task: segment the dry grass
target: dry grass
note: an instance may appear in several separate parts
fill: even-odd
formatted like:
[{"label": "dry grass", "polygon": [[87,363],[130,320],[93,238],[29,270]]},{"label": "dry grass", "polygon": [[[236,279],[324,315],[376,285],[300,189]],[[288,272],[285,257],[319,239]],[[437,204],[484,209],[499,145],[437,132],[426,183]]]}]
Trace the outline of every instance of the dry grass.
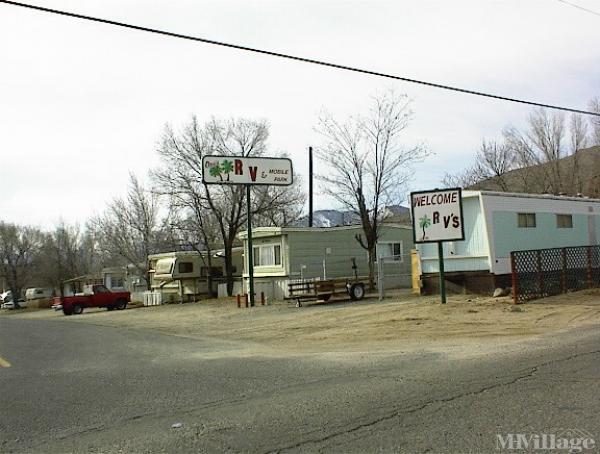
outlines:
[{"label": "dry grass", "polygon": [[514,307],[509,298],[492,298],[460,295],[449,297],[447,305],[441,305],[436,297],[417,297],[407,294],[399,295],[380,302],[375,299],[368,299],[362,302],[333,302],[296,308],[286,303],[239,310],[233,300],[215,300],[189,304],[146,307],[124,311],[87,310],[82,316],[65,317],[60,313],[44,311],[22,313],[15,316],[33,318],[55,318],[61,321],[154,330],[161,333],[198,338],[215,338],[261,352],[313,353],[339,351],[369,351],[418,349],[434,345],[479,345],[493,337],[497,345],[591,324],[600,324],[600,290],[590,290],[565,295],[561,295]]}]

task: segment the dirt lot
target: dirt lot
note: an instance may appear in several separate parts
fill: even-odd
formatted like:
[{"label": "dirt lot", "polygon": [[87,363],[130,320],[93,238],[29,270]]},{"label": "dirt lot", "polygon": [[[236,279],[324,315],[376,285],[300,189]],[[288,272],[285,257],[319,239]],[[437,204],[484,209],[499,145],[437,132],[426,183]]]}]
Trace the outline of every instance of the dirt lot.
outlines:
[{"label": "dirt lot", "polygon": [[10,312],[9,316],[60,320],[64,322],[86,323],[135,329],[148,329],[167,334],[198,338],[217,338],[236,347],[238,353],[256,354],[299,353],[386,351],[405,351],[426,348],[450,349],[461,347],[481,348],[485,346],[516,345],[526,340],[543,335],[555,335],[562,331],[586,325],[600,325],[600,290],[590,290],[544,299],[513,307],[509,298],[492,298],[462,295],[449,297],[447,306],[441,305],[436,297],[415,297],[407,293],[388,298],[381,303],[372,297],[361,302],[342,301],[308,305],[301,308],[285,303],[239,310],[233,300],[216,300],[178,305],[133,308],[129,310],[108,312],[100,309],[90,309],[80,316],[65,317],[61,313],[48,310]]}]

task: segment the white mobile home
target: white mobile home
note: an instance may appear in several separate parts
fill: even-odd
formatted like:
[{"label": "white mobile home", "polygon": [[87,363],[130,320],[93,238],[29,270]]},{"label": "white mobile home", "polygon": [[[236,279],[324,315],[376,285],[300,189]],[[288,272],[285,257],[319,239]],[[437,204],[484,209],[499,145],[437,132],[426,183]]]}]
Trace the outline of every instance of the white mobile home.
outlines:
[{"label": "white mobile home", "polygon": [[[444,261],[447,280],[467,290],[478,292],[492,291],[496,287],[509,287],[511,270],[510,251],[589,245],[597,245],[600,238],[600,200],[578,197],[570,197],[536,194],[523,194],[486,191],[462,191],[465,240],[444,243]],[[417,244],[420,256],[423,286],[425,291],[434,291],[437,285],[438,253],[436,244]]]},{"label": "white mobile home", "polygon": [[[323,228],[297,227],[260,227],[253,230],[253,261],[256,293],[264,292],[269,298],[282,299],[287,295],[287,285],[291,280],[310,279],[317,278],[321,279],[358,276],[368,276],[368,259],[367,252],[356,239],[357,235],[365,236],[360,225]],[[393,224],[384,224],[381,228],[377,251],[377,256],[383,258],[386,288],[409,287],[411,270],[410,253],[413,246],[412,228],[408,226]],[[244,243],[244,256],[247,257],[247,231],[239,233],[239,237]],[[244,258],[244,281],[248,279],[248,263]]]}]

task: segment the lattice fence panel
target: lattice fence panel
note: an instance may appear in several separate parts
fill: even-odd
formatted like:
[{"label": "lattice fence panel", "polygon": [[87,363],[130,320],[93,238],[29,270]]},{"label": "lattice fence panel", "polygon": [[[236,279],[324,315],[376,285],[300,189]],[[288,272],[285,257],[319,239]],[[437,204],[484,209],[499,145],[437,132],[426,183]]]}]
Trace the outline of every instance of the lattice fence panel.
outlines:
[{"label": "lattice fence panel", "polygon": [[511,252],[511,258],[513,281],[513,293],[515,302],[521,302],[537,298],[593,287],[600,287],[600,246],[581,246],[577,247],[556,248],[536,250],[518,251]]}]

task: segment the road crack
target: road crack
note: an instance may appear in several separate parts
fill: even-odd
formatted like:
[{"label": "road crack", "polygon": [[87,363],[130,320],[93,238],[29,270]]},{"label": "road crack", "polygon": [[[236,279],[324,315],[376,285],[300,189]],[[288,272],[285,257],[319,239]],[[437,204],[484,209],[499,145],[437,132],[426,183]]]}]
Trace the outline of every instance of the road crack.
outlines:
[{"label": "road crack", "polygon": [[600,350],[593,351],[574,354],[566,357],[544,362],[529,368],[524,372],[517,376],[509,380],[484,386],[474,391],[465,392],[444,398],[438,398],[429,400],[421,404],[401,410],[395,410],[371,421],[356,425],[348,429],[332,433],[322,437],[300,441],[294,444],[265,451],[266,454],[278,453],[303,447],[307,445],[326,442],[341,436],[350,434],[363,429],[369,428],[401,416],[410,415],[421,411],[435,404],[446,404],[467,397],[476,396],[495,389],[513,385],[522,381],[530,379],[538,373],[540,369],[550,365],[571,360],[583,356],[600,354]]}]

